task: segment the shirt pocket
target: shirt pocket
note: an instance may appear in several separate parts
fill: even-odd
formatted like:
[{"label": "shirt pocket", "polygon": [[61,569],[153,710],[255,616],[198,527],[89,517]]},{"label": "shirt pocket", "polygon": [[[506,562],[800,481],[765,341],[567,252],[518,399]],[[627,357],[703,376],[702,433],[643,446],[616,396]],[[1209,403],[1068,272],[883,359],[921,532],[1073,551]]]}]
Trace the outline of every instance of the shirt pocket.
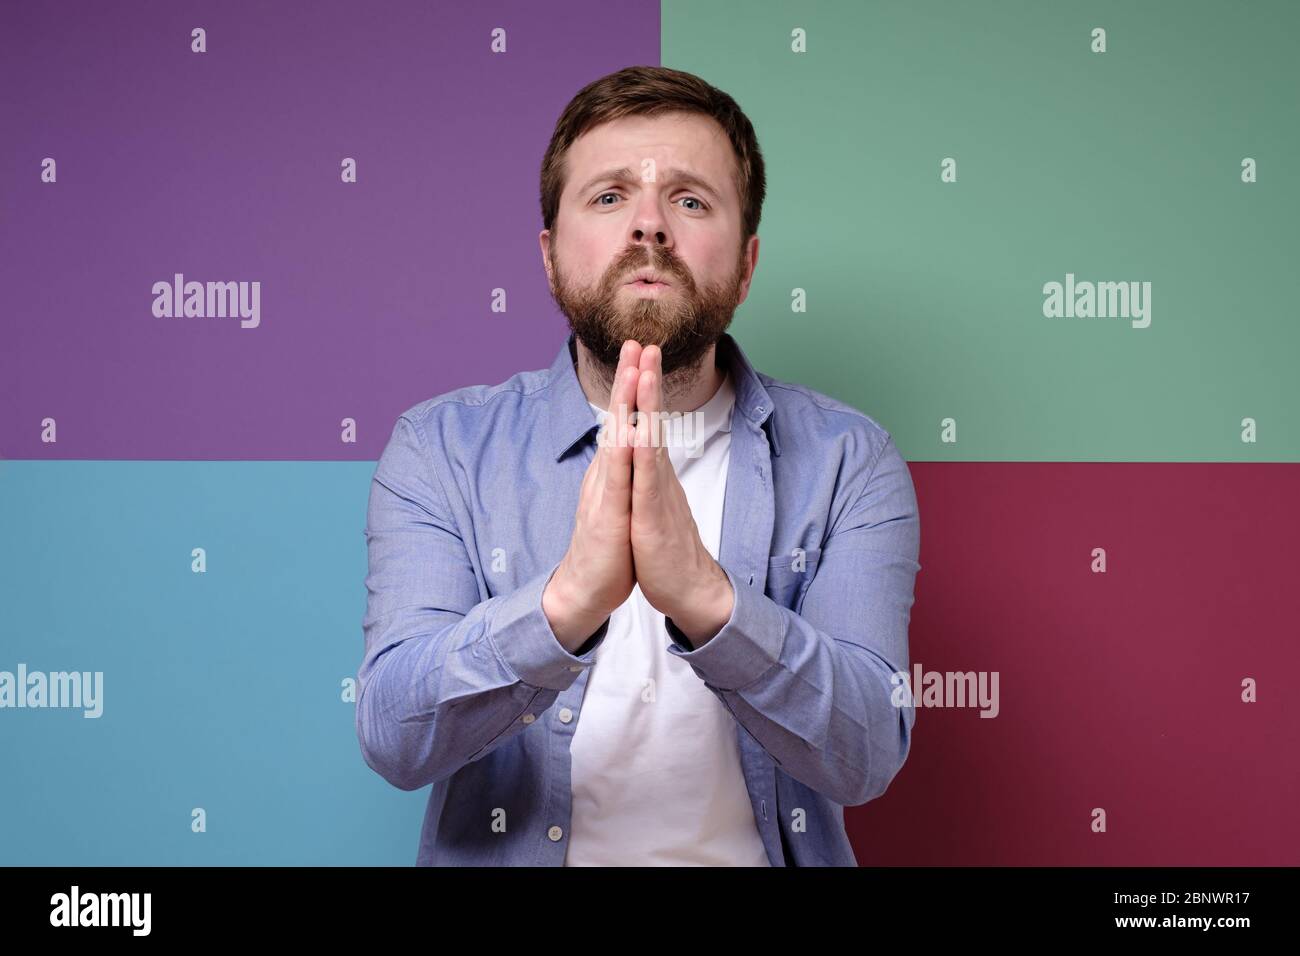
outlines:
[{"label": "shirt pocket", "polygon": [[821,556],[821,548],[809,548],[799,552],[774,555],[769,558],[765,593],[775,602],[797,612],[807,588],[814,576]]}]

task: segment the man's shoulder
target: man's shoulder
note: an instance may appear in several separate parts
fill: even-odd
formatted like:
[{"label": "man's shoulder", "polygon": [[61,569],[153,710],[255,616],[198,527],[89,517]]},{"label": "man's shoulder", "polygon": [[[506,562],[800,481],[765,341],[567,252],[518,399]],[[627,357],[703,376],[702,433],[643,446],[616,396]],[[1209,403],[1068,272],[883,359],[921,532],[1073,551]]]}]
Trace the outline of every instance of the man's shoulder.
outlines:
[{"label": "man's shoulder", "polygon": [[[780,465],[794,477],[785,487],[807,488],[804,479],[810,471],[834,476],[835,493],[828,507],[830,533],[840,526],[840,521],[861,507],[874,507],[876,502],[884,502],[882,506],[916,513],[916,495],[908,464],[889,432],[876,418],[845,402],[801,384],[778,380],[757,372],[774,405],[775,434],[780,450]],[[792,499],[809,500],[797,492]]]},{"label": "man's shoulder", "polygon": [[761,372],[755,372],[771,397],[777,422],[778,440],[784,445],[788,442],[807,443],[811,448],[821,444],[833,443],[849,445],[874,458],[892,438],[890,432],[871,415],[834,397],[799,383],[780,380]]},{"label": "man's shoulder", "polygon": [[551,384],[552,371],[548,367],[521,371],[498,383],[461,386],[424,400],[402,412],[400,416],[418,427],[427,428],[449,420],[460,421],[476,421],[482,419],[497,419],[533,414],[544,403]]}]

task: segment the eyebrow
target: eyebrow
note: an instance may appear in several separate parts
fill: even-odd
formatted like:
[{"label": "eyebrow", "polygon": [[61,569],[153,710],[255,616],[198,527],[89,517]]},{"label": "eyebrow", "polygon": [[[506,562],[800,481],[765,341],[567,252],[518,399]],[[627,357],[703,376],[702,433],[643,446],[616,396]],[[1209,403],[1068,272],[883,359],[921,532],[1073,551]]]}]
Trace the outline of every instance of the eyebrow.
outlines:
[{"label": "eyebrow", "polygon": [[[721,201],[722,197],[706,180],[691,171],[674,168],[668,168],[656,177],[658,182],[667,185],[686,185],[693,186],[708,194],[714,201]],[[581,196],[599,184],[607,182],[634,185],[642,181],[627,167],[605,170],[586,182],[579,191]]]}]

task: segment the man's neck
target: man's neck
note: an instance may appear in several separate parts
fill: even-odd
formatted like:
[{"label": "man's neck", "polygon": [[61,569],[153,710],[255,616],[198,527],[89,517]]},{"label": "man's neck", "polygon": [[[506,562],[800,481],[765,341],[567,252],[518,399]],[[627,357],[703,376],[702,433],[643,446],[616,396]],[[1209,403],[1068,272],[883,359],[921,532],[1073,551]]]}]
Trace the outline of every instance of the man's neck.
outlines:
[{"label": "man's neck", "polygon": [[[698,365],[692,368],[680,368],[665,376],[663,384],[664,412],[684,412],[696,410],[713,398],[725,379],[725,371],[716,365],[716,345],[709,348]],[[578,379],[589,402],[603,409],[608,409],[613,376],[616,369],[606,367],[597,362],[581,341],[575,339]]]}]

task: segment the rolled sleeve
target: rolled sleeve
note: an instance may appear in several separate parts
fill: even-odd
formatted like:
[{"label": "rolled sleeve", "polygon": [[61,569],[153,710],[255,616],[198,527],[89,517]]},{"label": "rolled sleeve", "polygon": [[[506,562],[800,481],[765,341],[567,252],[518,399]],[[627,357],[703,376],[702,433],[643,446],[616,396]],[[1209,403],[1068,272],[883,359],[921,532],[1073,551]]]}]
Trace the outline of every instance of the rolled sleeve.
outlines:
[{"label": "rolled sleeve", "polygon": [[733,608],[729,619],[719,632],[697,649],[693,648],[689,639],[669,618],[665,617],[665,626],[672,641],[667,652],[682,658],[707,677],[709,683],[722,690],[735,690],[750,684],[779,662],[784,641],[785,629],[779,606],[752,588],[740,586],[732,572],[722,565],[734,592]]},{"label": "rolled sleeve", "polygon": [[909,470],[890,440],[884,443],[873,461],[861,463],[847,507],[825,541],[814,575],[804,590],[798,613],[755,588],[739,586],[734,575],[724,567],[736,595],[730,619],[714,637],[697,649],[669,619],[664,622],[672,641],[667,652],[686,660],[733,716],[788,774],[842,805],[859,805],[883,793],[908,756],[915,709],[894,704],[895,675],[906,672],[909,662],[907,635],[919,557],[919,516]]},{"label": "rolled sleeve", "polygon": [[521,718],[545,711],[591,662],[608,629],[608,621],[573,655],[560,644],[542,608],[542,594],[558,563],[509,592],[482,599],[470,558],[435,462],[417,424],[404,416],[399,419],[372,478],[365,533],[368,548],[367,601],[363,626],[365,653],[358,674],[356,728],[364,761],[397,787],[410,790],[444,778],[505,743],[529,725]]},{"label": "rolled sleeve", "polygon": [[541,688],[560,691],[572,684],[578,671],[594,663],[594,653],[608,633],[609,622],[608,618],[584,644],[576,655],[567,651],[559,641],[543,609],[542,598],[546,587],[559,565],[558,561],[549,571],[534,578],[512,593],[500,599],[493,613],[493,625],[488,632],[489,639],[502,660],[524,683]]}]

